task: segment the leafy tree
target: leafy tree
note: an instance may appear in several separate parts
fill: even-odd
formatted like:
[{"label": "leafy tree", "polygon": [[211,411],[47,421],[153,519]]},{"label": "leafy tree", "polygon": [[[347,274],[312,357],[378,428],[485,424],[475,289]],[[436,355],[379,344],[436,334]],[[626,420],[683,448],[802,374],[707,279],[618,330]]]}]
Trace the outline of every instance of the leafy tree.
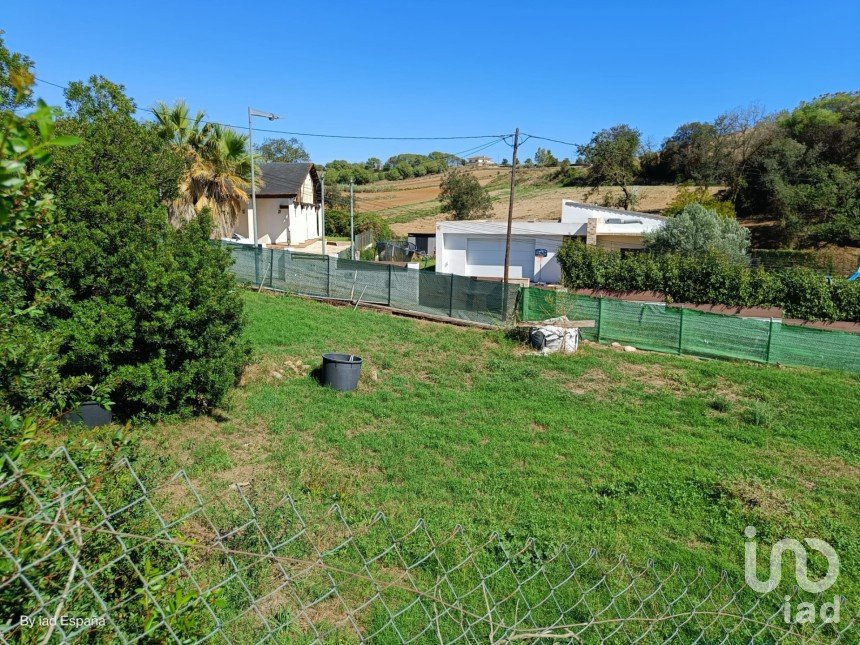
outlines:
[{"label": "leafy tree", "polygon": [[586,182],[591,188],[590,195],[597,194],[604,186],[614,186],[620,188],[621,196],[614,203],[623,208],[632,208],[637,200],[635,193],[631,188],[639,170],[638,158],[642,150],[641,135],[639,131],[627,125],[618,125],[596,133],[588,144],[578,146],[578,151],[587,167]]},{"label": "leafy tree", "polygon": [[750,236],[749,231],[733,219],[720,216],[717,212],[708,209],[697,203],[693,203],[686,206],[680,214],[666,221],[662,227],[645,236],[646,247],[650,250],[659,253],[676,253],[688,256],[702,256],[708,253],[720,254],[732,261],[741,263],[746,262]]},{"label": "leafy tree", "polygon": [[510,165],[510,161],[506,158],[503,158],[500,163],[501,166],[508,166]]},{"label": "leafy tree", "polygon": [[860,246],[860,133],[860,92],[826,95],[757,126],[757,143],[739,172],[735,188],[735,205],[744,216],[763,216],[778,220],[783,243],[791,245],[830,243]]},{"label": "leafy tree", "polygon": [[380,171],[382,168],[382,163],[380,159],[375,157],[370,157],[365,163],[365,167],[369,170],[376,172]]},{"label": "leafy tree", "polygon": [[5,32],[0,28],[0,111],[12,110],[33,105],[32,92],[32,85],[34,81],[33,63],[30,58],[20,53],[9,51],[5,44],[3,36]]},{"label": "leafy tree", "polygon": [[[10,414],[37,411],[51,415],[63,408],[67,397],[85,383],[87,379],[63,380],[58,376],[58,344],[45,323],[45,311],[63,292],[55,274],[51,252],[58,239],[53,196],[45,189],[45,172],[57,147],[77,144],[76,138],[56,135],[53,111],[40,100],[35,111],[26,117],[16,116],[11,110],[0,112],[0,411],[0,436],[6,440],[16,435]],[[10,105],[24,105],[30,93],[30,85],[25,78],[10,96]],[[9,449],[9,445],[4,441],[0,448]]]},{"label": "leafy tree", "polygon": [[553,167],[558,165],[558,159],[554,156],[550,150],[538,147],[534,155],[534,164],[541,167]]},{"label": "leafy tree", "polygon": [[440,199],[442,203],[442,211],[452,214],[454,220],[460,220],[479,219],[488,215],[491,209],[492,202],[488,192],[471,173],[453,170],[447,173],[441,183]]},{"label": "leafy tree", "polygon": [[664,142],[660,155],[661,161],[667,165],[668,172],[674,181],[689,181],[704,187],[719,183],[726,177],[730,160],[726,156],[728,152],[720,140],[721,134],[713,123],[690,122],[681,126]]},{"label": "leafy tree", "polygon": [[268,139],[261,144],[255,147],[255,154],[264,162],[283,162],[287,163],[300,162],[310,162],[310,156],[299,139],[293,137],[288,139],[284,138],[274,138]]},{"label": "leafy tree", "polygon": [[52,255],[66,297],[50,308],[51,321],[61,339],[62,373],[71,377],[88,375],[96,383],[109,388],[122,416],[147,415],[208,410],[217,405],[244,368],[248,347],[240,337],[243,321],[242,304],[232,275],[227,271],[230,255],[207,242],[213,225],[207,208],[176,231],[168,222],[166,204],[178,196],[180,181],[188,174],[186,162],[173,142],[167,142],[154,125],[137,122],[120,87],[98,77],[89,84],[73,84],[68,93],[81,110],[65,116],[58,124],[58,132],[79,137],[82,144],[57,151],[47,186],[54,193],[63,229]]},{"label": "leafy tree", "polygon": [[[192,117],[188,107],[182,100],[171,106],[159,102],[153,110],[156,118],[156,131],[184,159],[184,171],[179,183],[179,193],[169,204],[170,221],[176,226],[192,219],[204,209],[209,209],[215,220],[215,235],[220,238],[231,234],[239,217],[246,212],[250,187],[250,158],[247,152],[247,136],[216,124],[204,123],[205,114],[200,110]],[[81,88],[96,96],[105,81],[92,78],[90,88]],[[86,115],[88,108],[84,104],[74,110],[79,119]],[[123,105],[115,105],[117,111],[128,112]],[[73,83],[69,92],[78,91]],[[110,105],[96,112],[101,115]]]}]

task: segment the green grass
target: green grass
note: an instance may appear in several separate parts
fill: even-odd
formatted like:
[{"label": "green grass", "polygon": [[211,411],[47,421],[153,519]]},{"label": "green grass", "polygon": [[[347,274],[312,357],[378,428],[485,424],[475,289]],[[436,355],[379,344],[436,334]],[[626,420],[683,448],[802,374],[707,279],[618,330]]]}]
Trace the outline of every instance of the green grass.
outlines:
[{"label": "green grass", "polygon": [[[592,546],[608,561],[623,553],[641,565],[651,558],[666,572],[677,561],[690,576],[700,566],[713,577],[723,570],[742,582],[744,527],[754,524],[764,545],[785,537],[816,537],[830,542],[842,558],[842,572],[833,591],[860,600],[860,442],[856,402],[860,376],[840,373],[702,360],[641,352],[629,353],[585,343],[575,356],[538,356],[501,331],[485,331],[423,322],[287,297],[247,293],[248,335],[255,349],[254,364],[220,416],[159,425],[149,430],[148,446],[165,460],[164,471],[183,466],[209,494],[220,494],[230,481],[252,481],[256,489],[280,495],[289,492],[307,508],[323,509],[336,501],[353,522],[365,522],[381,509],[395,528],[406,531],[421,517],[440,535],[460,524],[474,537],[498,530],[506,542],[519,548],[532,535],[544,553],[565,542],[582,558]],[[361,383],[354,393],[339,393],[320,387],[310,374],[326,351],[351,352],[364,357]]]}]

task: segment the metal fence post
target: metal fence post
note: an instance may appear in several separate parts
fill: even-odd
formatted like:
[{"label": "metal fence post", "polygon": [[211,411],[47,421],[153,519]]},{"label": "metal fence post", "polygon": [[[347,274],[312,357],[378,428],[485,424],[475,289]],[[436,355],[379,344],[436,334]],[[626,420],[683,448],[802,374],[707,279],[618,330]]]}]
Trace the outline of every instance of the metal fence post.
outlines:
[{"label": "metal fence post", "polygon": [[451,276],[449,286],[449,317],[453,317],[453,305],[454,283],[454,274],[452,273],[449,275]]},{"label": "metal fence post", "polygon": [[599,298],[598,310],[597,333],[597,339],[599,343],[602,342],[602,327],[604,307],[604,298]]},{"label": "metal fence post", "polygon": [[327,297],[331,298],[331,281],[332,271],[331,266],[332,260],[332,256],[327,255],[327,290],[326,288]]},{"label": "metal fence post", "polygon": [[523,295],[522,298],[522,320],[531,320],[529,308],[530,293],[531,287],[522,287],[521,291]]},{"label": "metal fence post", "polygon": [[766,364],[769,364],[771,360],[771,351],[774,332],[774,320],[771,316],[769,324],[769,331],[767,344],[766,349],[766,358],[765,360]]},{"label": "metal fence post", "polygon": [[274,260],[274,249],[270,249],[269,277],[269,287],[273,289],[273,282]]},{"label": "metal fence post", "polygon": [[681,306],[680,311],[679,338],[678,347],[678,355],[682,354],[683,348],[684,319],[685,308]]},{"label": "metal fence post", "polygon": [[389,264],[388,267],[388,306],[391,307],[392,295],[392,289],[393,269],[393,265]]}]

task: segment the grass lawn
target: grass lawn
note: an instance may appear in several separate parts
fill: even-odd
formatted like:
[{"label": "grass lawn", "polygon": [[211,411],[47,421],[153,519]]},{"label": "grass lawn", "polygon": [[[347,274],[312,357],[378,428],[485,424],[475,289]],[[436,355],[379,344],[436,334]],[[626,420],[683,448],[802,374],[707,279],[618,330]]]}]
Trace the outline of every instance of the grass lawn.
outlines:
[{"label": "grass lawn", "polygon": [[[246,481],[262,495],[292,493],[305,507],[323,509],[337,501],[349,519],[362,524],[382,509],[395,527],[408,531],[420,517],[441,534],[460,524],[477,539],[493,530],[518,549],[530,535],[546,553],[565,542],[583,558],[593,546],[607,561],[622,553],[641,565],[651,558],[667,572],[675,561],[691,575],[698,566],[714,577],[723,569],[736,581],[743,580],[744,528],[751,523],[758,531],[762,565],[771,544],[782,537],[817,537],[831,543],[841,557],[841,575],[832,590],[860,602],[860,418],[857,407],[860,375],[704,360],[642,352],[630,353],[586,343],[577,355],[540,357],[501,331],[486,331],[418,321],[294,298],[248,292],[245,297],[255,361],[223,411],[213,417],[159,424],[147,431],[146,446],[168,472],[182,466],[203,489],[217,496],[233,481]],[[326,351],[353,352],[364,358],[361,382],[354,393],[339,393],[320,387],[310,374]]]}]

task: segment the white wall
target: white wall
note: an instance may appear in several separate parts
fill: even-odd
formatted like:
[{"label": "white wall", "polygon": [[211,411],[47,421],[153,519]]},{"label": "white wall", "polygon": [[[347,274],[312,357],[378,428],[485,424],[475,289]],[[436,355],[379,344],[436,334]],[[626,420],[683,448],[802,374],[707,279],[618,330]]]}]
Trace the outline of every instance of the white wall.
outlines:
[{"label": "white wall", "polygon": [[[484,235],[477,233],[440,233],[437,228],[436,272],[475,277],[503,277],[504,269],[504,235]],[[512,246],[519,242],[534,249],[546,248],[549,254],[544,258],[531,257],[532,267],[526,267],[525,272],[533,280],[554,283],[560,282],[561,272],[556,258],[557,252],[563,240],[563,236],[540,236],[512,235]],[[467,261],[467,248],[469,238],[501,241],[501,250],[494,266],[473,267]],[[511,264],[509,274],[511,278],[522,278],[522,267]]]},{"label": "white wall", "polygon": [[635,230],[640,233],[653,230],[663,225],[663,219],[648,214],[618,209],[611,209],[573,202],[569,200],[562,200],[561,222],[580,226],[576,234],[586,236],[586,227],[589,218],[597,218],[599,221],[597,234],[624,234]]},{"label": "white wall", "polygon": [[[257,198],[257,220],[258,242],[265,244],[272,243],[297,245],[320,237],[320,211],[319,207],[311,205],[296,206],[291,198]],[[240,216],[234,230],[241,235],[250,238],[249,222]]]}]

